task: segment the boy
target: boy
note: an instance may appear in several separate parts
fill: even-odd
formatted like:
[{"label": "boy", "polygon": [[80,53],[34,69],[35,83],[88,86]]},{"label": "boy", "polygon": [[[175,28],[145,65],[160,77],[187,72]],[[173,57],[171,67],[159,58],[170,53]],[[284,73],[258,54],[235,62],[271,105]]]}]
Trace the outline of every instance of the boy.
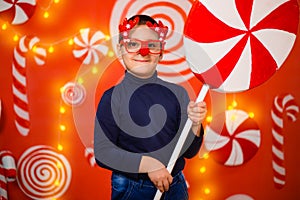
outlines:
[{"label": "boy", "polygon": [[[158,79],[156,68],[158,62],[162,59],[166,36],[168,29],[161,22],[157,23],[154,19],[146,15],[137,15],[123,21],[119,28],[120,32],[118,48],[122,60],[126,68],[124,79],[117,85],[106,91],[103,95],[97,109],[94,136],[94,151],[97,164],[102,167],[112,171],[112,188],[111,199],[150,200],[154,198],[157,188],[163,193],[162,199],[183,200],[188,199],[187,187],[182,173],[185,163],[185,158],[191,158],[197,154],[202,143],[203,129],[201,123],[205,117],[207,111],[205,102],[196,103],[189,100],[188,94],[181,86]],[[172,173],[169,173],[166,167],[188,116],[193,122],[191,130],[179,157],[176,161]]]}]

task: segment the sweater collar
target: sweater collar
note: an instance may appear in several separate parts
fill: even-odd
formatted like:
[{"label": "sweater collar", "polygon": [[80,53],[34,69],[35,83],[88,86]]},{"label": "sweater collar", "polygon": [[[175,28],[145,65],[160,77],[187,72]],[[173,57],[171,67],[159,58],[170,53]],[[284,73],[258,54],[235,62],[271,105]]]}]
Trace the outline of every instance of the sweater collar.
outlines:
[{"label": "sweater collar", "polygon": [[126,70],[125,73],[124,81],[126,81],[126,82],[135,84],[139,85],[151,83],[155,83],[156,82],[158,78],[157,75],[157,71],[155,71],[155,72],[151,77],[147,78],[141,78],[137,77],[130,73]]}]

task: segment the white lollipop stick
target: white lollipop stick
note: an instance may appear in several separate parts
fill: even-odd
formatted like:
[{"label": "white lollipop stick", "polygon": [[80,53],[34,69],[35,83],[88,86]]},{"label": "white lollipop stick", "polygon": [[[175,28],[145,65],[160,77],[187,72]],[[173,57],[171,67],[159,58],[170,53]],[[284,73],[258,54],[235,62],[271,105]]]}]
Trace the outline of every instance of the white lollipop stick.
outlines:
[{"label": "white lollipop stick", "polygon": [[[167,166],[167,170],[171,173],[173,169],[177,159],[178,158],[184,143],[187,138],[187,137],[192,125],[192,121],[188,118],[180,136],[172,154],[168,164]],[[208,91],[209,87],[207,84],[204,84],[196,100],[196,102],[200,102],[203,101]],[[162,194],[159,190],[157,190],[154,200],[158,200],[161,198]]]}]

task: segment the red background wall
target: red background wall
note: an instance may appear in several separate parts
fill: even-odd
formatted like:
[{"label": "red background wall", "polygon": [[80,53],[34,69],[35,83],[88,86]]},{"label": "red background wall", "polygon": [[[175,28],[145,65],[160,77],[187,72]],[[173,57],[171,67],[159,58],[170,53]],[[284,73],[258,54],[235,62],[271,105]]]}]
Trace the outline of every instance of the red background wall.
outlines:
[{"label": "red background wall", "polygon": [[[42,193],[41,198],[68,199],[109,199],[110,189],[110,175],[108,171],[92,165],[91,161],[85,154],[86,148],[93,146],[93,123],[94,108],[101,96],[102,92],[120,80],[124,70],[115,56],[107,56],[97,64],[84,65],[81,61],[75,58],[72,53],[74,45],[68,45],[69,40],[80,34],[80,29],[87,28],[96,31],[100,30],[106,35],[111,35],[110,26],[120,23],[112,20],[111,14],[118,1],[113,0],[84,2],[79,0],[54,2],[45,0],[39,0],[33,14],[26,23],[15,25],[6,20],[5,16],[0,15],[0,24],[2,28],[0,32],[0,97],[2,106],[0,122],[0,150],[10,150],[14,156],[16,163],[20,162],[20,158],[26,151],[36,146],[43,145],[55,153],[55,157],[63,156],[69,164],[71,169],[64,173],[69,176],[59,182],[65,190],[58,195],[54,193],[47,195]],[[261,135],[261,143],[254,157],[247,162],[237,166],[226,166],[217,162],[211,157],[203,158],[204,147],[196,157],[188,161],[184,172],[188,182],[191,200],[208,199],[225,199],[236,194],[243,194],[254,199],[299,199],[300,173],[300,157],[298,152],[300,121],[290,122],[284,114],[284,143],[286,174],[286,185],[281,189],[274,188],[272,165],[272,125],[271,110],[275,96],[288,93],[294,96],[296,103],[300,101],[299,79],[300,51],[299,36],[290,54],[278,72],[262,85],[251,90],[239,93],[221,95],[225,106],[230,106],[233,101],[237,101],[236,109],[254,113],[254,119],[258,125]],[[39,45],[47,50],[44,66],[38,66],[33,59],[33,52],[26,56],[26,68],[28,103],[31,123],[29,135],[24,136],[19,133],[15,126],[15,114],[13,108],[14,103],[12,91],[13,77],[12,73],[13,53],[18,41],[12,40],[16,34],[20,37],[33,35],[40,39]],[[72,82],[80,80],[86,89],[85,99],[81,105],[73,107],[66,104],[62,99],[60,89],[68,82]],[[22,178],[18,177],[18,181],[8,182],[7,187],[9,199],[30,199],[33,190],[21,189]],[[192,99],[203,84],[193,77],[181,83],[189,92]],[[179,10],[180,4],[186,4],[187,1],[174,1],[173,5],[163,4]],[[209,115],[213,113],[211,104],[214,92],[206,97],[210,109]],[[152,6],[161,6],[159,1],[139,1]],[[129,10],[135,1],[124,1],[125,8]],[[114,53],[109,40],[105,44],[110,47],[109,52]],[[49,18],[43,18],[45,10],[49,12]],[[60,129],[60,124],[66,125],[65,132]],[[66,113],[60,113],[60,107],[65,107]],[[63,146],[62,150],[57,149],[58,144]],[[53,47],[54,51],[49,53],[49,47]],[[56,172],[52,172],[50,176],[56,177]],[[207,170],[201,173],[202,166]],[[181,74],[188,74],[186,70]]]}]

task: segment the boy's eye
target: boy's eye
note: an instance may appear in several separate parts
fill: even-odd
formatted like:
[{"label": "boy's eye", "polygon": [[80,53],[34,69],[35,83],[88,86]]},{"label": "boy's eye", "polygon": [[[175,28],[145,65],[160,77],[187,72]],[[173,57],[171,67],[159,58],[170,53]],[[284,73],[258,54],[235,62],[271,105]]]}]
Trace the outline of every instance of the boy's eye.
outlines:
[{"label": "boy's eye", "polygon": [[139,45],[139,43],[135,41],[130,41],[129,43],[128,41],[128,46],[131,47],[138,47]]},{"label": "boy's eye", "polygon": [[148,45],[149,48],[160,48],[160,46],[161,46],[159,42],[149,42]]}]

